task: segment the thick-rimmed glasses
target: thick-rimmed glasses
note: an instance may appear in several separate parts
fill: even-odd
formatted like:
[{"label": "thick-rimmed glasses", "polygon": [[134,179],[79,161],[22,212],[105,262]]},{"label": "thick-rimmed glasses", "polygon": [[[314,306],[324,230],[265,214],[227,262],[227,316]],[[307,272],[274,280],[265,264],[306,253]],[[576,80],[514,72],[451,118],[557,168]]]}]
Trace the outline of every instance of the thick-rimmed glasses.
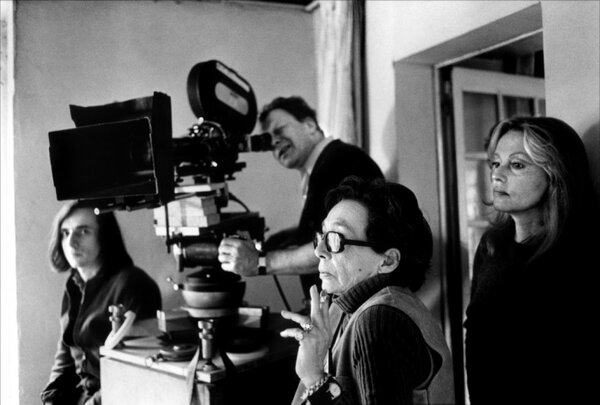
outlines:
[{"label": "thick-rimmed glasses", "polygon": [[343,251],[346,245],[365,246],[372,247],[374,246],[370,243],[362,241],[347,239],[342,234],[332,231],[324,233],[316,232],[313,239],[313,245],[315,249],[316,249],[320,242],[324,239],[327,251],[331,253],[338,253]]}]

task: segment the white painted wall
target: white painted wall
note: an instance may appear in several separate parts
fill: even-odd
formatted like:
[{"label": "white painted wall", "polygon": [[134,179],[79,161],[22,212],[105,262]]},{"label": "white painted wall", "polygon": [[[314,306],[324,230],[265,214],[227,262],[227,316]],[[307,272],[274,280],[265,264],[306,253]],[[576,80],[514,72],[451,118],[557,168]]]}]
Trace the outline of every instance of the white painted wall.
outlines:
[{"label": "white painted wall", "polygon": [[542,3],[542,14],[544,29],[544,48],[547,106],[547,114],[563,119],[577,130],[582,137],[587,150],[596,190],[600,193],[600,132],[599,125],[600,103],[600,35],[599,31],[600,11],[600,1],[547,1]]},{"label": "white painted wall", "polygon": [[[58,335],[58,315],[65,276],[50,272],[46,252],[50,223],[60,204],[55,197],[48,156],[48,131],[74,127],[69,115],[69,104],[94,105],[151,95],[155,89],[171,96],[174,134],[183,134],[195,119],[187,102],[186,81],[189,70],[198,62],[215,58],[239,72],[253,87],[260,107],[275,96],[296,94],[304,96],[310,104],[316,105],[314,42],[311,15],[298,8],[220,2],[166,1],[21,1],[16,4],[16,58],[15,137],[17,310],[20,341],[19,348],[20,404],[39,403],[39,393],[47,381]],[[299,217],[298,173],[281,169],[268,153],[242,155],[248,166],[230,185],[232,191],[254,210],[262,212],[272,230],[294,225]],[[180,297],[164,281],[166,276],[175,274],[173,258],[167,254],[163,241],[154,235],[151,210],[118,214],[128,249],[137,264],[148,271],[161,286],[165,308],[181,305]],[[269,305],[275,312],[283,307],[271,278],[248,281],[246,300],[253,305]],[[300,308],[301,290],[296,277],[282,280],[290,302],[296,309]]]}]

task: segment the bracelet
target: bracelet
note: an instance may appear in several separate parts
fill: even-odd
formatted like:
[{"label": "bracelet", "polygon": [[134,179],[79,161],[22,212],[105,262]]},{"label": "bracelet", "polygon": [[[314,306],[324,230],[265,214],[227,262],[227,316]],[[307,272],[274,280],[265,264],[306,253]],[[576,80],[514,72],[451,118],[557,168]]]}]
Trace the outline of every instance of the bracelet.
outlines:
[{"label": "bracelet", "polygon": [[306,391],[302,394],[301,399],[303,402],[305,401],[327,382],[331,376],[330,374],[325,374],[322,378],[318,380],[305,390]]},{"label": "bracelet", "polygon": [[258,267],[258,275],[261,276],[267,275],[266,268],[266,259],[263,252],[261,252],[259,256]]}]

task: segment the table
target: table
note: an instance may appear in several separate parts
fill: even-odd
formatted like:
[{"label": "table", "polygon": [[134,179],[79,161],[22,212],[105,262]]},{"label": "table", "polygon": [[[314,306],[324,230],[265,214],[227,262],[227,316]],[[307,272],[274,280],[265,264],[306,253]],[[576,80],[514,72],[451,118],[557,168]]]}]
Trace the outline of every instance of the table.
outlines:
[{"label": "table", "polygon": [[[299,380],[293,371],[298,347],[296,340],[280,338],[279,331],[294,325],[277,314],[269,314],[267,326],[267,337],[261,349],[251,353],[237,354],[229,353],[228,355],[235,367],[232,374],[226,374],[222,359],[218,356],[213,360],[218,369],[213,371],[202,371],[203,360],[200,361],[196,370],[195,387],[196,392],[195,405],[230,405],[242,403],[251,404],[267,403],[290,404]],[[124,346],[109,350],[104,347],[100,348],[101,359],[102,405],[142,404],[147,405],[189,405],[188,400],[189,395],[186,382],[186,371],[189,361],[150,361],[151,356],[156,355],[160,347],[160,340],[155,336],[147,336],[124,341]]]}]

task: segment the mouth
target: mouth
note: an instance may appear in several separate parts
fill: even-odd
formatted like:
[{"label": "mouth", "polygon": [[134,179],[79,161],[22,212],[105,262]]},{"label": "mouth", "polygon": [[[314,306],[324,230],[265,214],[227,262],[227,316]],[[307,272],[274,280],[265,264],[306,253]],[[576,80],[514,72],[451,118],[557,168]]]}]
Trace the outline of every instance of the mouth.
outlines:
[{"label": "mouth", "polygon": [[334,277],[333,274],[323,271],[319,271],[319,277],[322,279],[328,278],[332,278]]},{"label": "mouth", "polygon": [[74,258],[79,258],[83,256],[83,253],[75,251],[71,251],[70,253],[69,251],[69,255]]},{"label": "mouth", "polygon": [[493,191],[493,196],[496,197],[500,197],[507,196],[510,195],[506,192],[501,190],[495,189]]}]

